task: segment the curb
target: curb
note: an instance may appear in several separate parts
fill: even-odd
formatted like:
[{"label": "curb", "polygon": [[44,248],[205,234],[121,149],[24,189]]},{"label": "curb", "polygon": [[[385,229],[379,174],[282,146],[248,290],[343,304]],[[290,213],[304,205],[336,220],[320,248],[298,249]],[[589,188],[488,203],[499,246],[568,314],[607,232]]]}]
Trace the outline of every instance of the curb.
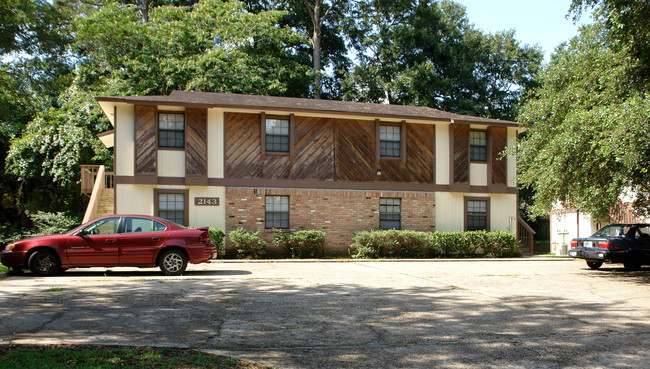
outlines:
[{"label": "curb", "polygon": [[565,257],[525,257],[523,258],[494,258],[440,259],[260,259],[225,259],[209,260],[208,263],[346,263],[369,262],[377,263],[412,262],[519,262],[523,261],[527,262],[546,261],[572,261],[576,259]]}]

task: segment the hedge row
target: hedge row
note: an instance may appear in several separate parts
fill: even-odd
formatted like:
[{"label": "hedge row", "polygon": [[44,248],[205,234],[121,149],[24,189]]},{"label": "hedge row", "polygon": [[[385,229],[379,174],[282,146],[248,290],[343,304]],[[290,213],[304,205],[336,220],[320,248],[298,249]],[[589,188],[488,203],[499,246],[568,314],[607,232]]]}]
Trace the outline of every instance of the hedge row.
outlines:
[{"label": "hedge row", "polygon": [[510,257],[519,255],[519,243],[513,234],[498,231],[494,232],[481,231],[461,232],[423,232],[404,230],[375,230],[371,231],[360,231],[355,234],[350,249],[351,257],[356,258],[429,258],[452,257],[458,258],[471,257]]},{"label": "hedge row", "polygon": [[[354,258],[431,258],[452,257],[456,258],[481,257],[510,257],[519,255],[519,243],[513,234],[498,231],[494,232],[481,231],[463,232],[423,232],[404,230],[374,230],[356,232],[350,246],[350,255]],[[291,233],[275,229],[273,243],[277,246],[286,249],[292,258],[314,258],[324,256],[325,232],[315,230],[304,230]],[[239,228],[230,232],[228,236],[237,258],[261,258],[266,252],[266,243],[259,235],[259,230],[249,231]],[[216,245],[221,246],[222,237]]]}]

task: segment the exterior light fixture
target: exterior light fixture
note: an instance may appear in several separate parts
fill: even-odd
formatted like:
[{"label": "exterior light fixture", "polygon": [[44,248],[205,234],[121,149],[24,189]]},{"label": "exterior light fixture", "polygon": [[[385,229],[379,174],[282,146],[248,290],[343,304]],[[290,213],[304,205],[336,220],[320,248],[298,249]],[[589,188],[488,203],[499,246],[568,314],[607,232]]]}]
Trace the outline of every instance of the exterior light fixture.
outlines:
[{"label": "exterior light fixture", "polygon": [[380,176],[382,175],[382,172],[380,168],[378,168],[376,172],[377,175]]}]

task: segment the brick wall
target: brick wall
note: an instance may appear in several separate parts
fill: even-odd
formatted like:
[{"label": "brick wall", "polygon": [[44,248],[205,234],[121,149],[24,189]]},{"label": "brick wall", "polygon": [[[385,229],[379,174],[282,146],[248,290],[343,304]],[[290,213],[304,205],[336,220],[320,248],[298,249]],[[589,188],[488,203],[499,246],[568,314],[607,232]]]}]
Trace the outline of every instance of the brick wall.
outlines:
[{"label": "brick wall", "polygon": [[290,206],[290,227],[291,231],[304,230],[321,230],[325,232],[325,249],[327,255],[347,255],[347,250],[355,231],[375,229],[379,227],[379,201],[380,197],[401,198],[401,229],[428,231],[435,231],[435,194],[431,192],[398,192],[364,191],[284,189],[242,188],[226,188],[226,232],[240,227],[250,230],[261,229],[260,235],[267,241],[269,257],[281,255],[285,252],[273,246],[271,230],[265,230],[265,195],[289,196]]}]

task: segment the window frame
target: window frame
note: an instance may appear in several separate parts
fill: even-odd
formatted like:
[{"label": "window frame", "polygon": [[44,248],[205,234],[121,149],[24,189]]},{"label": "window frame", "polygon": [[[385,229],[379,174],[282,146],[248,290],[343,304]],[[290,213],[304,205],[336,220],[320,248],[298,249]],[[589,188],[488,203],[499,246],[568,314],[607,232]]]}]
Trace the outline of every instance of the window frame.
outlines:
[{"label": "window frame", "polygon": [[[470,163],[488,163],[489,155],[488,151],[489,147],[489,135],[487,130],[474,129],[470,129],[469,134],[468,140],[469,144],[469,153]],[[472,133],[483,133],[485,136],[485,145],[472,145]],[[484,159],[477,159],[472,157],[472,148],[482,148],[484,151]]]},{"label": "window frame", "polygon": [[[393,229],[397,230],[401,230],[402,212],[402,198],[392,197],[380,197],[379,202],[379,229],[385,230],[389,230]],[[399,227],[394,227],[388,228],[382,226],[382,222],[395,222],[395,220],[382,220],[382,215],[393,215],[395,214],[399,215],[398,216]],[[388,206],[392,207],[399,206],[399,213],[391,212],[382,213],[382,206]],[[393,204],[382,204],[382,200],[398,200],[399,203],[397,205]]]},{"label": "window frame", "polygon": [[[187,141],[186,138],[186,120],[185,111],[158,111],[156,115],[156,135],[157,145],[159,150],[176,150],[180,151],[185,150]],[[183,146],[161,146],[161,132],[180,132],[180,130],[161,129],[160,124],[160,114],[166,114],[183,115],[183,128],[182,132],[183,136]]]},{"label": "window frame", "polygon": [[[265,229],[290,229],[290,219],[291,209],[290,211],[291,200],[289,195],[266,195],[264,199],[265,199],[265,216],[264,221],[265,225]],[[281,197],[287,199],[287,211],[268,211],[268,199],[274,197]],[[287,223],[285,228],[283,224],[279,227],[275,226],[269,226],[269,214],[284,214],[287,213]]]},{"label": "window frame", "polygon": [[183,222],[181,224],[185,226],[189,226],[189,190],[177,189],[154,189],[154,216],[158,217],[165,220],[170,221],[165,218],[160,217],[159,194],[184,194]]},{"label": "window frame", "polygon": [[[293,161],[295,157],[294,152],[295,130],[295,114],[283,115],[267,115],[264,111],[260,115],[260,155],[262,160],[265,160],[267,155],[274,156],[289,156],[291,161]],[[289,122],[289,135],[288,133],[289,141],[289,147],[287,152],[281,151],[267,151],[266,142],[266,123],[267,119],[288,120]]]},{"label": "window frame", "polygon": [[[375,122],[375,133],[376,159],[376,163],[378,163],[382,160],[400,160],[404,163],[406,160],[406,139],[407,135],[406,128],[406,121],[396,122],[381,122],[378,118]],[[399,131],[400,135],[399,146],[400,144],[399,152],[399,156],[386,156],[382,155],[381,149],[381,145],[382,141],[386,141],[381,139],[381,126],[391,126],[400,127]],[[394,141],[388,141],[389,142],[396,142]]]},{"label": "window frame", "polygon": [[491,225],[490,218],[491,210],[490,197],[464,197],[464,219],[463,217],[464,225],[464,231],[473,231],[478,229],[469,230],[469,223],[468,219],[469,213],[469,201],[484,201],[486,204],[486,213],[485,217],[486,223],[485,221],[486,226],[484,230],[489,232],[491,229]]}]

